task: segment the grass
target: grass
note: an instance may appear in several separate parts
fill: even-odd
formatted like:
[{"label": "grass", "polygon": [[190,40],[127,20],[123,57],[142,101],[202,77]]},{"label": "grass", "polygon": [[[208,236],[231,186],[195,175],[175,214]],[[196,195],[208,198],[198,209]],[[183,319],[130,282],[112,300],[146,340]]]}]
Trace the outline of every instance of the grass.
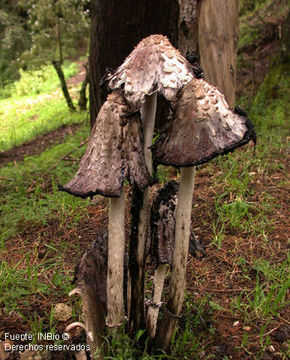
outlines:
[{"label": "grass", "polygon": [[0,169],[1,187],[2,196],[0,202],[2,216],[0,222],[2,230],[0,237],[1,248],[5,247],[5,239],[12,236],[17,237],[19,228],[25,228],[25,224],[43,225],[49,222],[51,217],[57,217],[60,225],[65,224],[68,217],[72,216],[75,221],[79,220],[79,215],[82,210],[86,206],[86,202],[63,193],[59,193],[57,185],[66,182],[76,169],[76,164],[73,168],[70,163],[64,163],[53,171],[49,171],[59,160],[65,154],[75,147],[77,147],[73,154],[74,158],[79,158],[86,147],[77,148],[80,143],[88,136],[89,127],[84,125],[82,129],[80,130],[66,142],[50,148],[39,155],[25,158],[23,163],[15,165],[11,164]]},{"label": "grass", "polygon": [[[84,120],[84,114],[78,113],[70,113],[62,97],[60,89],[57,89],[58,81],[51,66],[46,66],[39,70],[39,73],[36,71],[29,73],[23,73],[21,78],[18,82],[14,84],[15,90],[13,97],[0,100],[0,114],[1,118],[0,127],[0,152],[22,144],[40,135],[56,129],[62,125],[78,123]],[[65,68],[65,73],[67,77],[72,76],[76,70],[75,64],[68,64]]]},{"label": "grass", "polygon": [[[55,89],[59,87],[59,80],[57,75],[52,65],[44,65],[36,70],[26,71],[20,70],[20,79],[12,84],[11,84],[6,88],[0,90],[0,100],[5,98],[12,97],[18,97],[29,96],[48,93]],[[66,62],[63,65],[63,69],[66,80],[77,73],[77,67],[76,63]]]}]

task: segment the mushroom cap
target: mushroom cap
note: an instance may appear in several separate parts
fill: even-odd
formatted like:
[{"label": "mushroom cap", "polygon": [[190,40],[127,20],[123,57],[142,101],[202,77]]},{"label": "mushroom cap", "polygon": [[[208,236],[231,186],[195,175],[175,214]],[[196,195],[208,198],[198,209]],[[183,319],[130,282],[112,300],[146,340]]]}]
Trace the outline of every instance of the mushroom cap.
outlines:
[{"label": "mushroom cap", "polygon": [[89,249],[85,252],[80,260],[77,265],[75,271],[75,276],[74,280],[81,289],[82,291],[86,291],[87,286],[93,288],[96,296],[98,300],[102,303],[104,308],[106,308],[106,299],[107,269],[108,247],[108,235],[106,231],[100,230],[97,234],[96,238],[91,245]]},{"label": "mushroom cap", "polygon": [[123,89],[124,95],[128,102],[139,108],[144,102],[146,96],[151,94],[155,91],[160,92],[167,100],[172,101],[181,87],[193,78],[193,71],[189,62],[182,56],[178,50],[173,47],[166,36],[160,35],[151,35],[141,41],[125,60],[123,64],[108,78],[109,82],[108,85],[112,90]]},{"label": "mushroom cap", "polygon": [[120,92],[114,92],[110,94],[100,110],[91,133],[90,139],[85,154],[81,160],[78,172],[70,182],[59,189],[83,198],[99,194],[110,197],[120,197],[122,186],[126,176],[130,183],[142,189],[149,185],[150,175],[145,163],[141,120],[139,111],[132,114],[131,109]]},{"label": "mushroom cap", "polygon": [[207,162],[216,156],[226,154],[256,138],[256,133],[249,119],[239,114],[232,111],[226,101],[224,96],[219,90],[202,79],[193,78],[190,82],[183,87],[179,94],[175,103],[174,118],[166,127],[157,141],[152,148],[155,165],[160,164],[176,166],[193,166],[202,164]]}]

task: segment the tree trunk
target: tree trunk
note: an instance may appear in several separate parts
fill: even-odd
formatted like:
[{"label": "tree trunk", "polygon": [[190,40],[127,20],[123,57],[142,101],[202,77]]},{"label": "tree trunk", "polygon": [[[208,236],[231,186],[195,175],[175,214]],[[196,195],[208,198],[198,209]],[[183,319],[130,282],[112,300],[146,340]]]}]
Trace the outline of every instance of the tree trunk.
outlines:
[{"label": "tree trunk", "polygon": [[89,73],[88,66],[86,63],[84,66],[86,71],[86,75],[84,80],[83,80],[79,94],[79,100],[78,105],[80,110],[85,111],[87,106],[87,99],[86,92],[87,86],[89,82]]},{"label": "tree trunk", "polygon": [[64,75],[60,62],[53,60],[52,63],[56,71],[59,78],[61,84],[61,88],[66,101],[69,109],[71,110],[69,111],[74,111],[76,110],[74,106],[68,90]]},{"label": "tree trunk", "polygon": [[179,6],[177,0],[161,0],[157,1],[153,0],[142,1],[124,0],[120,1],[116,0],[92,0],[91,17],[91,39],[89,63],[90,79],[90,115],[91,125],[93,125],[101,105],[101,99],[99,87],[99,83],[107,68],[116,68],[120,65],[141,39],[151,34],[159,33],[167,36],[174,46],[177,46],[178,34],[178,26]]},{"label": "tree trunk", "polygon": [[201,65],[209,82],[216,86],[222,91],[231,107],[233,107],[235,102],[236,66],[237,45],[238,35],[238,0],[203,0],[200,5],[198,27],[198,43]]}]

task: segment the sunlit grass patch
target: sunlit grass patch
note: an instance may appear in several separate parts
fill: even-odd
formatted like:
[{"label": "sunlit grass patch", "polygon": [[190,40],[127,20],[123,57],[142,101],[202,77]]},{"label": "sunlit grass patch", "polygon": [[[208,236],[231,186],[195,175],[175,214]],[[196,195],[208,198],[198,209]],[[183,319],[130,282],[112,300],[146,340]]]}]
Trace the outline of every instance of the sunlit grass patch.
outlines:
[{"label": "sunlit grass patch", "polygon": [[[61,91],[59,88],[60,84],[56,74],[52,66],[45,66],[38,70],[30,72],[22,72],[22,76],[20,80],[14,84],[14,89],[13,96],[5,99],[0,100],[0,152],[22,144],[40,135],[56,129],[63,125],[83,122],[82,121],[88,117],[83,113],[73,113],[69,112]],[[64,66],[65,73],[68,78],[76,73],[76,64],[71,63]]]},{"label": "sunlit grass patch", "polygon": [[[56,217],[60,225],[65,222],[68,217],[72,217],[76,221],[83,215],[81,211],[86,205],[86,201],[58,191],[57,185],[68,180],[78,166],[78,161],[85,149],[85,145],[80,148],[79,145],[88,135],[88,125],[84,127],[73,136],[70,137],[66,142],[50,148],[39,155],[25,158],[23,163],[18,163],[16,166],[11,163],[0,170],[0,174],[1,182],[0,186],[2,195],[0,201],[1,216],[0,225],[2,229],[0,237],[2,249],[6,240],[12,236],[16,236],[18,232],[25,228],[25,224],[31,223],[35,224],[46,223],[52,217]],[[59,164],[59,159],[73,148],[76,148],[71,155],[78,160],[72,166],[71,162],[63,162]]]},{"label": "sunlit grass patch", "polygon": [[[1,94],[10,95],[10,97],[16,97],[31,96],[50,92],[60,86],[59,79],[57,75],[55,70],[52,65],[44,65],[39,68],[40,69],[27,71],[20,70],[20,79],[12,84],[9,85],[9,91],[0,91],[0,100],[1,98]],[[65,62],[63,66],[64,75],[66,79],[76,74],[77,72],[77,67],[76,63]]]},{"label": "sunlit grass patch", "polygon": [[[72,113],[69,111],[65,102],[62,98],[55,98],[52,96],[46,96],[40,95],[41,100],[30,103],[32,99],[28,97],[27,101],[21,100],[20,102],[21,106],[11,106],[8,104],[8,100],[5,100],[6,105],[0,103],[0,114],[2,111],[2,120],[0,124],[0,151],[3,151],[19,145],[34,138],[39,135],[43,134],[56,129],[63,125],[78,123],[83,122],[87,117],[86,113],[80,112]],[[10,107],[10,111],[6,109]]]}]

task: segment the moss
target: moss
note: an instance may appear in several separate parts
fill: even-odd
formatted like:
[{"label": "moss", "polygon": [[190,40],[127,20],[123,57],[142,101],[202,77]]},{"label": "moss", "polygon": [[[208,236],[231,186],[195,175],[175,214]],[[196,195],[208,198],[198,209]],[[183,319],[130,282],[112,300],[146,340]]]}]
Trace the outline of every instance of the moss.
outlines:
[{"label": "moss", "polygon": [[246,23],[245,23],[241,25],[240,30],[240,34],[238,44],[238,48],[241,50],[245,48],[247,46],[254,45],[256,40],[258,39],[261,32],[262,31],[261,26],[259,27],[253,27],[249,25]]},{"label": "moss", "polygon": [[255,124],[257,126],[264,129],[275,128],[287,128],[287,124],[289,117],[290,86],[289,73],[289,65],[284,63],[279,63],[278,57],[275,62],[274,62],[259,89],[252,103],[249,115]]},{"label": "moss", "polygon": [[250,15],[255,11],[262,6],[264,6],[272,0],[240,0],[240,5],[239,14],[241,17],[244,16]]}]

